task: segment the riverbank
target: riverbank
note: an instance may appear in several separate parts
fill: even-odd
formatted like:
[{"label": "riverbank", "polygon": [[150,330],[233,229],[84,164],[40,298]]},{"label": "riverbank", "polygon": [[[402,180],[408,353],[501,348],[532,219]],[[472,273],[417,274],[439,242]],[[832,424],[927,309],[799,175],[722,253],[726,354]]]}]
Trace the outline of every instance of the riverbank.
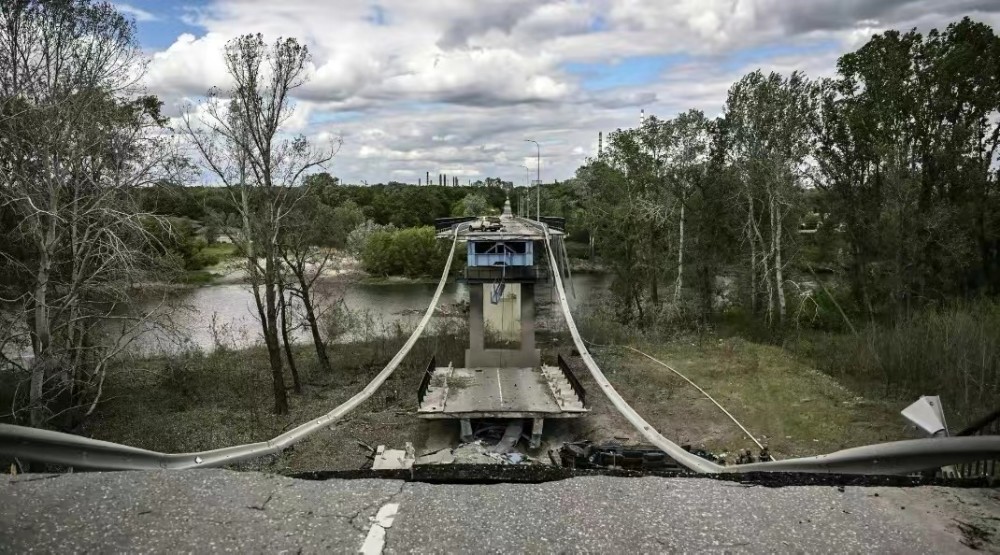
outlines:
[{"label": "riverbank", "polygon": [[[191,286],[241,284],[249,283],[246,267],[246,261],[235,256],[235,248],[228,244],[206,247],[215,263],[198,270],[190,270],[183,273],[176,283],[164,284],[153,284],[160,286]],[[358,282],[366,284],[409,284],[438,283],[439,276],[410,277],[398,275],[374,275],[365,271],[360,260],[353,255],[338,253],[332,255],[321,273],[321,278],[325,280],[349,282]],[[607,274],[607,268],[599,262],[582,258],[569,258],[570,271],[574,273],[587,274]]]}]

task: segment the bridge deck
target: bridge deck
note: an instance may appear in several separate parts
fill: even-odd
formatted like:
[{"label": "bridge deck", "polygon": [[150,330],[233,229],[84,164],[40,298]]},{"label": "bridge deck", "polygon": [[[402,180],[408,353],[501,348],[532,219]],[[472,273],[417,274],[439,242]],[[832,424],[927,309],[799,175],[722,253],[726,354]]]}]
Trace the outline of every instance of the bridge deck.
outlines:
[{"label": "bridge deck", "polygon": [[463,368],[439,367],[434,370],[425,396],[419,406],[417,415],[422,418],[527,418],[532,417],[563,418],[578,417],[588,412],[565,381],[558,368],[528,368]]},{"label": "bridge deck", "polygon": [[[534,224],[520,218],[500,218],[501,229],[494,231],[488,231],[480,228],[477,220],[460,231],[458,235],[460,241],[473,240],[490,240],[488,241],[523,239],[530,240],[544,240],[544,232]],[[451,229],[438,232],[437,237],[442,238],[449,238],[453,235]],[[550,229],[550,235],[558,237],[564,234],[560,231],[555,229]]]}]

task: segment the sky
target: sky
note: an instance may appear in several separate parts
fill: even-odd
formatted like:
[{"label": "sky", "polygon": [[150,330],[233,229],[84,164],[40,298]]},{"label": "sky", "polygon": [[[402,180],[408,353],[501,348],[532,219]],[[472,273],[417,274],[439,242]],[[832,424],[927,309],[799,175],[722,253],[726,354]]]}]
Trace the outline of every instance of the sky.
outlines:
[{"label": "sky", "polygon": [[322,142],[342,139],[342,147],[325,170],[349,183],[401,181],[415,184],[429,171],[435,184],[438,172],[458,177],[463,184],[493,175],[522,185],[528,165],[532,177],[536,170],[536,141],[540,144],[542,181],[568,179],[597,149],[598,133],[638,125],[640,112],[666,119],[694,107],[713,117],[721,112],[729,86],[749,71],[803,71],[811,77],[833,76],[837,57],[862,45],[874,34],[887,29],[940,29],[966,15],[1000,29],[1000,0],[347,0],[127,0],[113,4],[135,20],[139,41],[150,61],[143,85],[164,101],[167,115],[176,117],[211,88],[228,86],[221,52],[227,40],[244,33],[262,33],[266,38],[295,37],[310,48],[309,82],[295,91],[295,110],[285,130]]}]

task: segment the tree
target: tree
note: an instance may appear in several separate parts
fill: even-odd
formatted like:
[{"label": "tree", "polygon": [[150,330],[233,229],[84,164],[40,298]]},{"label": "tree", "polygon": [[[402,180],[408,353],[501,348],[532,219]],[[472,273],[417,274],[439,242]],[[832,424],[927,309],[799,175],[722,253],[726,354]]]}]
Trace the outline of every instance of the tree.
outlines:
[{"label": "tree", "polygon": [[675,283],[673,302],[676,306],[680,304],[683,285],[685,241],[686,210],[691,196],[702,183],[707,175],[709,150],[711,142],[710,124],[701,111],[691,110],[681,114],[665,124],[670,138],[665,144],[666,172],[668,182],[679,206],[677,226],[677,276]]},{"label": "tree", "polygon": [[271,366],[276,414],[284,414],[288,411],[278,327],[279,305],[279,282],[282,278],[280,237],[290,212],[308,191],[297,190],[307,172],[329,161],[334,155],[333,147],[314,147],[301,135],[288,138],[281,136],[282,127],[292,113],[290,93],[305,83],[309,52],[293,38],[281,39],[268,46],[258,34],[241,36],[228,42],[225,49],[226,68],[235,85],[224,95],[217,89],[211,90],[205,103],[200,128],[189,111],[184,117],[185,129],[209,170],[216,174],[229,189],[234,206],[241,216],[242,228],[239,242],[244,254]]},{"label": "tree", "polygon": [[157,99],[137,94],[133,85],[143,66],[132,24],[109,4],[80,0],[0,2],[0,215],[4,236],[0,258],[6,316],[14,315],[0,334],[0,347],[11,345],[15,353],[29,344],[32,356],[27,360],[6,357],[12,351],[0,348],[6,361],[29,376],[28,400],[18,408],[28,407],[32,426],[43,426],[59,416],[88,415],[98,406],[109,363],[135,339],[150,314],[133,314],[120,308],[129,304],[134,286],[160,268],[154,254],[155,237],[149,230],[168,225],[162,218],[140,211],[135,192],[141,187],[166,178],[172,157]]},{"label": "tree", "polygon": [[457,203],[452,211],[452,215],[457,216],[481,216],[490,213],[490,207],[485,196],[478,193],[470,193]]},{"label": "tree", "polygon": [[741,179],[742,196],[746,201],[744,238],[749,247],[750,304],[752,309],[756,309],[761,285],[767,293],[766,318],[769,323],[782,323],[786,317],[785,272],[790,261],[786,254],[790,226],[789,217],[797,208],[799,195],[803,185],[802,168],[811,152],[813,122],[816,112],[817,87],[797,71],[787,78],[774,73],[767,76],[758,71],[747,75],[731,87],[725,108],[723,128],[727,135],[728,158]]},{"label": "tree", "polygon": [[[315,284],[332,262],[332,250],[318,246],[329,240],[330,230],[336,220],[335,211],[323,204],[301,203],[289,215],[279,237],[282,260],[294,278],[294,283],[288,287],[290,293],[296,296],[300,301],[305,315],[306,323],[310,330],[319,364],[322,369],[329,372],[332,368],[318,324],[318,312],[315,297],[313,293]],[[283,307],[282,320],[287,324],[286,311]],[[287,350],[287,326],[283,328]],[[289,365],[293,364],[290,350],[288,350]]]},{"label": "tree", "polygon": [[596,238],[597,246],[613,272],[612,290],[617,301],[616,312],[620,321],[644,323],[650,306],[657,307],[656,287],[662,260],[661,252],[664,242],[658,240],[666,220],[666,213],[657,180],[655,157],[648,146],[653,142],[649,135],[659,131],[659,126],[649,125],[643,130],[617,130],[609,135],[607,148],[601,156],[578,170],[577,180],[581,186],[581,201],[588,225]]},{"label": "tree", "polygon": [[844,56],[838,62],[839,77],[824,82],[817,154],[819,169],[815,181],[830,204],[832,226],[842,227],[850,255],[848,259],[851,288],[856,302],[870,318],[886,309],[901,317],[915,304],[984,289],[996,293],[998,250],[996,154],[1000,132],[1000,40],[988,26],[965,19],[948,27],[944,32],[932,31],[925,37],[913,31],[904,34],[893,30],[876,36],[859,50]]}]

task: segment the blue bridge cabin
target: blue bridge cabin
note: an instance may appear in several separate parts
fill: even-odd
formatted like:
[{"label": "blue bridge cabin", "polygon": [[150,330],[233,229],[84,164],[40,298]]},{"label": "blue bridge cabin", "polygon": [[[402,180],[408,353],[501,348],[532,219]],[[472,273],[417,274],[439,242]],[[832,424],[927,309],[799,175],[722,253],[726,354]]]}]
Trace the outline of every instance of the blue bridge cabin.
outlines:
[{"label": "blue bridge cabin", "polygon": [[468,256],[467,267],[486,267],[509,266],[530,267],[534,265],[533,254],[533,241],[528,240],[504,241],[474,241],[470,240],[467,244]]}]

